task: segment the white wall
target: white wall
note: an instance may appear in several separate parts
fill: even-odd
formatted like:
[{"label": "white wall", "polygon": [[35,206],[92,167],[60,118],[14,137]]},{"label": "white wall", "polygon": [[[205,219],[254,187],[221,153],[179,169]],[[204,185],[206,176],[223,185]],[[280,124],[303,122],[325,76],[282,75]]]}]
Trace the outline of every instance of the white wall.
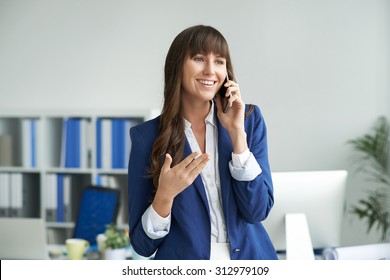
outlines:
[{"label": "white wall", "polygon": [[[0,0],[0,109],[47,108],[133,108],[160,107],[162,100],[163,64],[167,50],[175,35],[184,28],[196,24],[207,24],[215,26],[224,34],[230,44],[237,77],[245,101],[258,104],[262,109],[268,125],[270,157],[273,171],[345,169],[351,171],[348,189],[348,205],[362,195],[363,183],[353,172],[350,147],[346,146],[346,141],[366,133],[380,113],[390,116],[389,79],[390,69],[389,48],[390,5],[388,0],[305,0],[215,1],[205,0],[191,1],[175,0],[167,1],[83,0]],[[345,245],[377,241],[378,234],[366,235],[364,223],[348,215],[345,220],[343,239]]]}]

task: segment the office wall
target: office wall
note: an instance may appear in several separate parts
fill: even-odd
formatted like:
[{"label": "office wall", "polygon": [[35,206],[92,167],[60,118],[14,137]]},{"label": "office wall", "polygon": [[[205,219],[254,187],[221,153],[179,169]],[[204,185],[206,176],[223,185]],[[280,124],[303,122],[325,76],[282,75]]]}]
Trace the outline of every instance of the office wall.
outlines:
[{"label": "office wall", "polygon": [[[257,104],[262,108],[269,130],[270,159],[273,171],[346,169],[350,172],[347,207],[363,194],[365,184],[354,172],[351,158],[353,154],[346,141],[366,133],[380,114],[390,116],[389,79],[389,17],[390,6],[387,0],[263,0],[217,1],[203,0],[193,1],[173,0],[167,1],[79,0],[0,0],[0,109],[49,108],[132,108],[161,107],[163,62],[168,48],[175,35],[184,28],[196,24],[208,24],[217,27],[229,41],[237,77],[245,101]],[[378,234],[366,235],[364,223],[347,214],[343,232],[344,245],[377,241]]]}]

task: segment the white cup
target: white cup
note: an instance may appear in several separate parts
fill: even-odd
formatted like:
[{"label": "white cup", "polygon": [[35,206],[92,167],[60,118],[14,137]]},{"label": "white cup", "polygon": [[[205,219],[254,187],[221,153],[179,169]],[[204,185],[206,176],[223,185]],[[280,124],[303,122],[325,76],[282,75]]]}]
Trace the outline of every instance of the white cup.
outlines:
[{"label": "white cup", "polygon": [[98,234],[96,238],[97,243],[98,247],[98,249],[101,255],[101,259],[105,259],[105,242],[107,239],[107,237],[103,234]]}]

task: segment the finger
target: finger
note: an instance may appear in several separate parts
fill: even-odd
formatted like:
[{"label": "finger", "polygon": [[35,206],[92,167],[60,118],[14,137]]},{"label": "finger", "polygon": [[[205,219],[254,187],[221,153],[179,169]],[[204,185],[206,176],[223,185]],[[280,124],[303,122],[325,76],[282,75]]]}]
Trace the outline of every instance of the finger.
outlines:
[{"label": "finger", "polygon": [[229,87],[226,94],[229,95],[229,94],[232,95],[236,95],[240,96],[240,91],[239,87],[231,86],[233,87]]},{"label": "finger", "polygon": [[177,165],[179,169],[180,168],[184,168],[188,166],[198,155],[199,153],[196,151],[192,153],[183,160]]},{"label": "finger", "polygon": [[236,94],[232,94],[228,101],[229,105],[229,109],[238,98],[239,100],[239,96]]},{"label": "finger", "polygon": [[239,84],[231,80],[229,80],[223,85],[226,87],[239,87]]},{"label": "finger", "polygon": [[193,181],[202,171],[210,159],[210,156],[207,154],[203,154],[203,155],[195,160],[190,164],[186,170],[187,170],[187,178],[191,181]]},{"label": "finger", "polygon": [[229,100],[229,104],[228,107],[230,108],[236,103],[237,107],[238,106],[237,108],[241,108],[239,107],[244,106],[244,102],[242,100],[239,95],[234,94]]},{"label": "finger", "polygon": [[172,158],[168,153],[167,153],[165,157],[165,159],[163,165],[161,169],[161,171],[165,173],[166,172],[171,168]]},{"label": "finger", "polygon": [[189,172],[190,171],[204,160],[210,157],[209,156],[207,153],[205,153],[201,155],[192,161],[192,162],[188,164],[186,168],[187,168]]},{"label": "finger", "polygon": [[210,157],[208,154],[204,154],[204,156],[198,158],[201,159],[203,159],[196,164],[197,165],[192,165],[192,168],[189,174],[188,173],[188,178],[193,181],[199,175],[206,165],[210,159]]}]

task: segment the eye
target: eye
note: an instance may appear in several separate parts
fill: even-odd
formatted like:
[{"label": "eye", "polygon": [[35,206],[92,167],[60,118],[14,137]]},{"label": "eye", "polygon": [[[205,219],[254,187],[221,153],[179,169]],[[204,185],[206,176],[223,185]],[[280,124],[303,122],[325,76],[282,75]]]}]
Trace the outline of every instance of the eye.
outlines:
[{"label": "eye", "polygon": [[216,63],[220,65],[224,65],[225,63],[226,62],[222,59],[218,59],[217,58]]},{"label": "eye", "polygon": [[196,56],[193,58],[195,62],[196,61],[200,62],[204,61],[204,58],[203,57],[198,55],[199,56]]}]

